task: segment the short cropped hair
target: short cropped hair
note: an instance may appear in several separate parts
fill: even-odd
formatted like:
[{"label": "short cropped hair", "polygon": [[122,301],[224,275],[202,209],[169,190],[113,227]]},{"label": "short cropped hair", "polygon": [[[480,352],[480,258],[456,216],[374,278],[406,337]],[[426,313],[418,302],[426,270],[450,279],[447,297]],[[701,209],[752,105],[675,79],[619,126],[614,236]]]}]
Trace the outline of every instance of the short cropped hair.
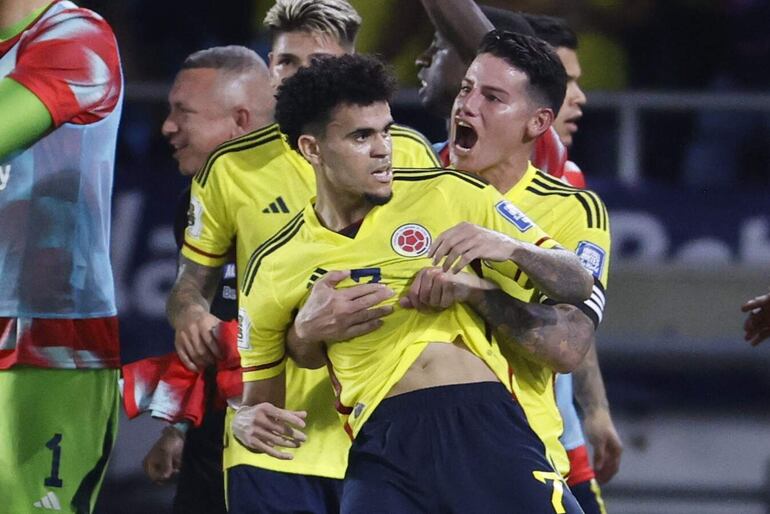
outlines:
[{"label": "short cropped hair", "polygon": [[552,16],[522,13],[529,24],[534,30],[537,37],[544,40],[550,44],[555,48],[564,47],[573,50],[577,50],[578,46],[578,39],[576,34],[563,18]]},{"label": "short cropped hair", "polygon": [[238,74],[261,69],[266,69],[266,65],[263,59],[254,51],[246,47],[237,45],[229,45],[210,48],[194,52],[186,58],[181,67],[182,70],[191,69],[209,68]]},{"label": "short cropped hair", "polygon": [[345,0],[276,0],[275,5],[268,10],[263,23],[269,30],[273,38],[279,33],[296,31],[319,32],[334,37],[341,45],[352,49],[362,21],[361,17],[353,7]]},{"label": "short cropped hair", "polygon": [[500,58],[527,75],[529,93],[546,107],[551,108],[555,114],[559,113],[566,91],[567,75],[561,60],[550,45],[539,38],[517,34],[505,31],[493,30],[485,35],[477,54],[490,54]]},{"label": "short cropped hair", "polygon": [[515,12],[505,9],[483,5],[479,7],[496,29],[531,36],[536,36],[535,30],[531,27],[529,23],[522,13]]},{"label": "short cropped hair", "polygon": [[365,106],[378,102],[390,102],[396,88],[396,81],[392,73],[384,63],[375,57],[362,55],[345,55],[337,57],[325,57],[314,59],[310,66],[301,68],[291,77],[287,78],[278,89],[275,116],[281,131],[285,134],[291,147],[298,151],[298,138],[309,130],[318,135],[330,120],[332,112],[336,107],[346,104]]}]

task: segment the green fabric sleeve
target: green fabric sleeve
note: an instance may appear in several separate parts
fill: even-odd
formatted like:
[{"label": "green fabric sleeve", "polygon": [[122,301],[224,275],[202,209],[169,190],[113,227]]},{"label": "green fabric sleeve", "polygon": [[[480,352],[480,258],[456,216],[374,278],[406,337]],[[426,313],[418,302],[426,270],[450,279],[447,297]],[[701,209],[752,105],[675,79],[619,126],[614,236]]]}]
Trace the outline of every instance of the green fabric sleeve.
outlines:
[{"label": "green fabric sleeve", "polygon": [[50,114],[46,107],[39,98],[22,85],[10,78],[2,78],[0,82],[0,132],[0,162],[12,153],[28,147],[46,134],[54,125]]}]

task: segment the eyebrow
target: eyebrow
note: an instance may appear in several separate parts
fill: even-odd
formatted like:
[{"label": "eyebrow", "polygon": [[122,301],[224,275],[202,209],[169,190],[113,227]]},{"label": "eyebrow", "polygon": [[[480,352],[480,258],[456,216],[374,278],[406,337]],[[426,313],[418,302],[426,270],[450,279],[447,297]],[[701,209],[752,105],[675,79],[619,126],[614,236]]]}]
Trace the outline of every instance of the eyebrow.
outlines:
[{"label": "eyebrow", "polygon": [[372,127],[360,127],[353,130],[346,135],[346,137],[355,136],[353,135],[361,134],[368,135],[377,132],[390,129],[395,123],[394,120],[390,120],[383,128],[379,130]]}]

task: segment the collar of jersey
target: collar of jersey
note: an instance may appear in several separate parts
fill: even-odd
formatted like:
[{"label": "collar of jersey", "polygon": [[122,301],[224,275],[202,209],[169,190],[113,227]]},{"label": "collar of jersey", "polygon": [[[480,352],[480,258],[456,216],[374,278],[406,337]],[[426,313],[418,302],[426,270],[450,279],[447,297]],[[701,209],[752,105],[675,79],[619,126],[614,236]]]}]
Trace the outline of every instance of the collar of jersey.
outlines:
[{"label": "collar of jersey", "polygon": [[527,187],[528,187],[535,177],[538,171],[529,160],[527,169],[525,173],[517,183],[508,191],[503,195],[507,198],[512,198],[516,196]]},{"label": "collar of jersey", "polygon": [[303,215],[307,227],[314,235],[328,240],[349,242],[353,241],[363,234],[364,234],[371,222],[370,219],[380,208],[380,206],[374,206],[364,217],[360,227],[355,237],[351,238],[329,229],[324,226],[320,221],[314,208],[316,197],[314,196],[304,210]]}]

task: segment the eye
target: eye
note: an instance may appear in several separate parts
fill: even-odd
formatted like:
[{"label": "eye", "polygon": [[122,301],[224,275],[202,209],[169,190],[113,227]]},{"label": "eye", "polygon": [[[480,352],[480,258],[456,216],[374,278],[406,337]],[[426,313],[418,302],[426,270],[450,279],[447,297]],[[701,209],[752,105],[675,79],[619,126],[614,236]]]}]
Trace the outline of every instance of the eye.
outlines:
[{"label": "eye", "polygon": [[465,95],[469,93],[471,91],[471,87],[466,85],[462,85],[460,88],[459,92],[461,95]]},{"label": "eye", "polygon": [[486,94],[484,95],[487,100],[491,102],[498,102],[500,101],[498,97],[492,94]]}]

